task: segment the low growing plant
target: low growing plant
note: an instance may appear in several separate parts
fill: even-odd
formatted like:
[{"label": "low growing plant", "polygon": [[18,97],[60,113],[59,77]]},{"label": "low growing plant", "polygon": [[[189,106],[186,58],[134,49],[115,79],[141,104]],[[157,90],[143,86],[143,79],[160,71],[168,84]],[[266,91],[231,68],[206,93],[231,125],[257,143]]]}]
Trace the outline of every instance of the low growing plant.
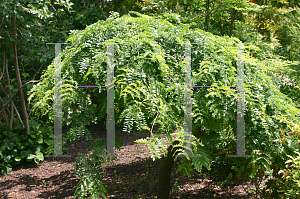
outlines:
[{"label": "low growing plant", "polygon": [[[8,130],[5,125],[0,125],[0,131],[4,133],[0,133],[0,166],[1,174],[5,175],[11,171],[14,166],[23,164],[28,163],[33,161],[38,164],[40,162],[44,160],[44,154],[50,154],[53,150],[53,135],[45,133],[46,129],[44,128],[34,120],[30,120],[30,124],[31,130],[26,133],[25,129],[23,129],[21,124],[14,126],[12,131]],[[47,129],[49,130],[49,126]]]},{"label": "low growing plant", "polygon": [[[81,179],[77,185],[74,196],[77,197],[77,196],[85,198],[90,194],[90,198],[97,198],[101,197],[106,198],[107,191],[102,181],[103,171],[103,166],[112,162],[116,158],[109,158],[105,154],[105,142],[99,138],[94,140],[93,140],[89,147],[94,153],[88,156],[83,154],[79,156],[76,160],[75,164],[73,166],[75,169],[76,176]],[[120,150],[121,142],[118,138],[116,141],[116,148]]]},{"label": "low growing plant", "polygon": [[281,182],[285,185],[281,187],[280,186],[279,191],[284,194],[281,194],[281,198],[292,199],[292,198],[299,199],[300,197],[300,154],[299,152],[295,152],[299,155],[297,157],[293,157],[289,155],[288,156],[290,159],[284,163],[286,163],[286,168],[282,170],[279,171],[278,174],[282,174]]}]

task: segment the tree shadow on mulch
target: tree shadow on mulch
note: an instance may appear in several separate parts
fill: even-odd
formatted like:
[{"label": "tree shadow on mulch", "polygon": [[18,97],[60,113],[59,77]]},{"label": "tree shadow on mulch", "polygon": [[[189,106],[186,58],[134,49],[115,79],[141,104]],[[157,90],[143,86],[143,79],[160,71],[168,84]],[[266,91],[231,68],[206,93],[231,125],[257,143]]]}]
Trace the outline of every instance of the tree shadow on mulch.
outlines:
[{"label": "tree shadow on mulch", "polygon": [[[5,198],[74,198],[75,188],[80,179],[74,176],[75,172],[73,166],[77,157],[81,154],[89,154],[92,152],[87,149],[89,141],[81,139],[73,145],[68,142],[67,150],[63,155],[71,155],[71,157],[44,158],[46,160],[38,165],[30,164],[17,167],[10,173],[5,176],[0,176],[0,199]],[[150,157],[148,149],[144,144],[133,143],[136,139],[148,137],[150,133],[141,133],[134,131],[130,134],[121,132],[120,129],[116,129],[116,135],[120,137],[123,142],[122,148],[116,152],[118,158],[113,165],[109,165],[104,167],[103,183],[108,191],[107,198],[156,198],[158,170],[159,160],[153,161]],[[220,179],[213,179],[209,172],[204,168],[201,174],[194,172],[190,178],[182,176],[182,174],[175,171],[178,165],[178,160],[174,165],[172,172],[170,188],[170,198],[243,198],[247,199],[254,198],[247,193],[247,189],[254,188],[253,184],[245,182],[238,182],[234,185],[229,186],[225,188],[216,186]],[[93,124],[88,127],[94,139],[99,138],[106,140],[106,132],[105,128]],[[63,133],[67,130],[64,126]]]}]

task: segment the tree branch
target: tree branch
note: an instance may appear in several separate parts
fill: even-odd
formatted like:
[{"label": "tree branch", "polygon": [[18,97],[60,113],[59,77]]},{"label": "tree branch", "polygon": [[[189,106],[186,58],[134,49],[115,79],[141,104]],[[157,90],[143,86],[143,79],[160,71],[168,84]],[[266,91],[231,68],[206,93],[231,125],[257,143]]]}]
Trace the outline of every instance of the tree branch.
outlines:
[{"label": "tree branch", "polygon": [[[27,85],[31,83],[36,83],[37,81],[37,83],[45,79],[46,78],[43,78],[39,80],[32,80],[26,83],[19,88],[15,95],[10,98],[9,99],[9,100],[15,97],[19,91]],[[9,101],[4,104],[6,105],[10,102]],[[7,94],[5,91],[6,95],[7,95]],[[1,82],[0,84],[1,86]]]}]

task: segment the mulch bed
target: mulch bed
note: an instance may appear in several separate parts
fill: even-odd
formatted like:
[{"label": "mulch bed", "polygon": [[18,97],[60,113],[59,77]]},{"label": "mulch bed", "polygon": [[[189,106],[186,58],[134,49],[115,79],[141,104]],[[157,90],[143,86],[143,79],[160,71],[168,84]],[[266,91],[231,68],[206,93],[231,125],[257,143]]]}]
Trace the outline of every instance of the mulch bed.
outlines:
[{"label": "mulch bed", "polygon": [[[75,188],[80,179],[75,176],[73,165],[77,157],[82,153],[92,153],[86,149],[89,142],[85,140],[80,140],[73,145],[67,144],[67,151],[63,155],[73,155],[70,157],[61,157],[56,159],[49,157],[43,162],[37,165],[33,164],[18,167],[8,174],[4,176],[0,176],[0,199],[7,198],[13,198],[17,199],[26,198],[74,198]],[[118,158],[113,165],[105,166],[104,171],[103,181],[108,191],[108,198],[156,198],[158,170],[159,160],[152,161],[148,152],[148,148],[143,144],[133,143],[136,139],[148,137],[150,133],[141,133],[137,132],[127,133],[122,132],[118,129],[115,133],[123,140],[123,145],[120,151],[117,151]],[[253,183],[247,182],[238,182],[235,184],[224,188],[216,185],[221,179],[216,179],[204,168],[201,174],[196,172],[189,178],[175,172],[178,165],[177,161],[174,165],[171,178],[171,190],[170,198],[204,198],[242,198],[246,199],[255,198],[247,192],[254,187]],[[93,124],[88,127],[94,138],[100,137],[105,140],[106,132],[105,128]],[[62,133],[66,133],[66,128],[64,128]],[[206,179],[202,176],[206,173]],[[228,176],[224,176],[224,180]]]}]

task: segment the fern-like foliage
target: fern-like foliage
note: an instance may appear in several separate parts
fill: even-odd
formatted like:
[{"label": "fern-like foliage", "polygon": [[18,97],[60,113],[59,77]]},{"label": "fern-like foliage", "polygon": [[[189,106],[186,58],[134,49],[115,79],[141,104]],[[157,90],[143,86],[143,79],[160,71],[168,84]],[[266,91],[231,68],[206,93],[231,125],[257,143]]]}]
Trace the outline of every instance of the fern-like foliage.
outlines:
[{"label": "fern-like foliage", "polygon": [[[105,143],[100,139],[95,139],[90,145],[89,149],[93,150],[93,154],[89,155],[90,156],[81,155],[77,158],[75,163],[73,166],[76,170],[75,172],[76,176],[80,178],[80,182],[76,185],[75,196],[79,196],[87,199],[87,195],[90,194],[90,198],[97,198],[101,197],[106,198],[107,191],[102,181],[103,171],[103,166],[112,162],[116,158],[108,159],[105,155]],[[118,149],[121,143],[117,142]]]},{"label": "fern-like foliage", "polygon": [[135,141],[137,143],[142,143],[146,145],[149,149],[151,157],[153,160],[154,161],[156,159],[160,159],[161,157],[161,155],[167,155],[167,153],[166,146],[167,146],[165,141],[160,138],[159,136],[155,135],[153,135],[153,137],[142,138]]},{"label": "fern-like foliage", "polygon": [[[199,139],[192,135],[189,136],[184,134],[183,128],[179,128],[179,131],[168,136],[166,136],[171,144],[173,148],[179,148],[175,151],[174,156],[175,162],[180,155],[186,156],[180,160],[181,162],[177,170],[178,172],[182,170],[184,175],[190,177],[190,175],[193,170],[194,165],[194,169],[201,172],[204,165],[209,171],[212,163],[212,159],[209,154],[209,153],[205,147]],[[135,141],[137,143],[143,143],[149,147],[150,153],[153,160],[161,158],[161,155],[167,156],[167,149],[166,151],[167,146],[164,140],[163,141],[159,135],[153,134],[153,136],[149,138],[150,137],[140,139]],[[188,150],[192,152],[191,158],[184,150]],[[171,135],[176,135],[180,138],[172,140]],[[191,141],[187,141],[186,137],[192,137]],[[175,145],[172,144],[176,141],[179,141],[179,143]],[[193,147],[187,147],[186,144],[189,144]]]},{"label": "fern-like foliage", "polygon": [[197,148],[195,153],[194,151],[195,156],[191,157],[192,161],[192,164],[197,172],[201,173],[202,169],[203,166],[207,168],[209,170],[211,170],[211,166],[213,162],[212,158],[209,154],[209,153],[205,147],[200,147],[202,146],[198,147]]},{"label": "fern-like foliage", "polygon": [[[178,131],[179,139],[178,150],[175,154],[180,154],[186,157],[186,168],[193,166],[199,172],[204,165],[208,169],[212,162],[211,155],[212,151],[217,153],[215,146],[202,146],[197,139],[202,138],[204,134],[197,129],[208,133],[214,131],[220,139],[226,137],[228,133],[236,135],[236,105],[237,97],[235,85],[237,66],[237,43],[241,42],[237,38],[219,37],[198,29],[190,29],[188,24],[175,26],[165,20],[143,15],[136,15],[132,17],[125,15],[120,17],[115,13],[106,21],[93,24],[82,31],[73,31],[68,40],[69,44],[62,56],[62,79],[63,85],[71,84],[75,86],[82,85],[105,85],[107,78],[107,65],[108,57],[107,48],[110,44],[114,43],[115,93],[115,105],[116,113],[115,118],[118,124],[122,126],[124,131],[129,132],[134,128],[141,130],[146,129],[151,131],[152,137],[137,142],[148,144],[153,159],[166,155],[164,137],[173,143],[170,133],[175,127]],[[281,92],[274,84],[274,78],[267,74],[268,69],[272,62],[266,62],[254,58],[245,50],[244,64],[245,128],[247,151],[264,150],[267,155],[262,158],[255,156],[250,161],[259,163],[260,170],[270,170],[270,163],[274,161],[274,157],[281,157],[281,163],[285,160],[286,156],[280,156],[285,151],[293,152],[300,149],[296,139],[288,139],[287,144],[279,143],[275,146],[273,141],[282,137],[278,128],[289,130],[291,122],[299,124],[300,111],[292,100]],[[106,99],[105,92],[99,88],[93,91],[79,92],[74,88],[62,89],[63,96],[62,100],[64,116],[63,122],[73,125],[69,135],[75,139],[86,135],[85,125],[89,122],[96,122],[100,118],[105,117],[106,111],[105,107]],[[53,103],[54,87],[54,61],[42,77],[46,78],[32,89],[29,99],[36,102],[34,111],[37,116],[48,115],[51,123],[54,119]],[[193,135],[198,137],[185,137],[183,129],[184,118],[185,82],[185,44],[188,40],[192,45],[192,84],[202,87],[193,89],[192,98]],[[227,143],[219,147],[227,147],[233,143],[231,137]],[[154,125],[160,125],[155,135],[152,131]],[[94,117],[97,111],[99,118]],[[216,86],[207,88],[203,86]],[[87,97],[90,93],[91,99]],[[191,170],[187,168],[186,173]]]}]

